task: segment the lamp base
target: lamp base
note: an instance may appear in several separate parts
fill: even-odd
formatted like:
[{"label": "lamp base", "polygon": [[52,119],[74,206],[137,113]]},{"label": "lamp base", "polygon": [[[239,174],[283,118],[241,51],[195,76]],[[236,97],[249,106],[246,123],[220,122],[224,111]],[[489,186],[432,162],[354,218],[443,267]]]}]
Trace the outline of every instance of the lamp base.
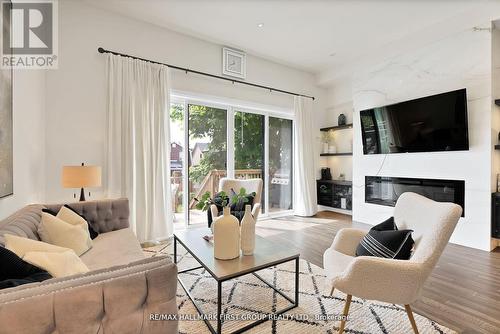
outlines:
[{"label": "lamp base", "polygon": [[86,199],[85,200],[84,188],[81,188],[80,197],[79,201],[85,201]]}]

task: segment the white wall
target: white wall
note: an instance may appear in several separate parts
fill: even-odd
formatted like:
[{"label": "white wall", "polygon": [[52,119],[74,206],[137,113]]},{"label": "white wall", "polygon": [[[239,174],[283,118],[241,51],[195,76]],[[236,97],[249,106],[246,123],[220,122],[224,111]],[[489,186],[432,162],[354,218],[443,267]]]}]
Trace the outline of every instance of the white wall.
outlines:
[{"label": "white wall", "polygon": [[0,220],[27,204],[34,203],[39,203],[43,201],[44,178],[45,140],[44,130],[45,92],[45,70],[15,70],[13,81],[13,141],[14,195],[0,199]]},{"label": "white wall", "polygon": [[[490,251],[490,203],[491,181],[491,105],[491,37],[488,31],[475,32],[471,29],[435,42],[411,52],[407,52],[354,74],[352,80],[352,101],[354,109],[353,204],[353,220],[375,224],[392,214],[394,208],[365,203],[364,198],[364,179],[366,175],[394,176],[422,178],[436,178],[465,180],[465,218],[461,219],[451,240],[455,243]],[[375,107],[461,88],[467,88],[468,101],[470,150],[461,152],[446,152],[376,155],[363,155],[360,129],[359,110]]]},{"label": "white wall", "polygon": [[[59,69],[48,73],[47,80],[47,154],[50,158],[46,162],[47,177],[46,192],[48,201],[70,200],[74,191],[61,188],[59,180],[61,167],[67,164],[77,164],[82,162],[103,166],[105,159],[106,97],[105,56],[97,53],[97,48],[101,46],[108,49],[215,74],[221,74],[221,46],[184,35],[156,26],[92,7],[86,4],[70,1],[61,2],[59,4]],[[247,81],[316,96],[314,115],[318,128],[324,114],[322,109],[324,90],[314,87],[314,75],[253,56],[247,55]],[[177,71],[173,71],[173,89],[250,101],[282,107],[292,108],[294,100],[291,96],[239,85]],[[102,188],[94,192],[94,198],[102,197]]]}]

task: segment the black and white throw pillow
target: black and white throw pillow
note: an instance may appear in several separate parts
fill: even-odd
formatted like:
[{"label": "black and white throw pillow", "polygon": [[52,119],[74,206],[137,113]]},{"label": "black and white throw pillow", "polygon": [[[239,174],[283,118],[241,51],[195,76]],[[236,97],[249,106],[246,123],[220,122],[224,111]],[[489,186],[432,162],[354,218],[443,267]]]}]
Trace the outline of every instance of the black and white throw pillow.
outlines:
[{"label": "black and white throw pillow", "polygon": [[414,230],[398,230],[393,217],[391,217],[385,221],[371,228],[367,235],[362,239],[356,250],[356,256],[371,256],[396,259],[407,260],[411,257],[412,250],[414,243],[411,234]]}]

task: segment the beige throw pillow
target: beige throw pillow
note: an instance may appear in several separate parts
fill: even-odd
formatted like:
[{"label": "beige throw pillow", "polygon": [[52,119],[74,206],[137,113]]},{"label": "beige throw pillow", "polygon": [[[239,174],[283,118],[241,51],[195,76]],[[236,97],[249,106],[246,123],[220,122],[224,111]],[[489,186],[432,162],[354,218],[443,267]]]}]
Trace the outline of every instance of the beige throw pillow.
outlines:
[{"label": "beige throw pillow", "polygon": [[58,246],[73,249],[78,256],[80,256],[92,247],[92,241],[89,234],[87,223],[82,224],[78,223],[74,225],[48,213],[42,211],[42,218],[38,229],[38,233],[42,241]]},{"label": "beige throw pillow", "polygon": [[75,253],[73,250],[69,249],[67,251],[54,253],[50,252],[45,252],[35,251],[27,252],[23,258],[23,260],[29,263],[45,270],[55,278],[68,276],[88,272],[89,270],[87,267]]},{"label": "beige throw pillow", "polygon": [[13,235],[9,234],[5,234],[5,247],[11,251],[21,258],[23,258],[27,252],[34,251],[48,252],[57,253],[64,252],[68,250],[68,248],[61,247],[53,245],[43,242]]},{"label": "beige throw pillow", "polygon": [[72,249],[52,245],[47,243],[26,238],[8,234],[5,234],[5,247],[20,257],[25,261],[45,270],[50,273],[53,277],[61,277],[88,272],[89,270],[87,267],[75,253]]}]

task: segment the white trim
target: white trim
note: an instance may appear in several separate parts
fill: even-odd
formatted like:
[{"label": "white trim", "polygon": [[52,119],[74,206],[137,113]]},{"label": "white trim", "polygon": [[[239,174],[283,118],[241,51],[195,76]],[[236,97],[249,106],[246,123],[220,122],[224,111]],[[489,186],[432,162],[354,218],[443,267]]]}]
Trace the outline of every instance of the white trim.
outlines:
[{"label": "white trim", "polygon": [[216,105],[220,105],[231,106],[237,109],[247,109],[254,110],[261,113],[270,113],[288,118],[294,117],[293,108],[288,108],[277,106],[262,104],[257,103],[248,101],[216,96],[206,94],[202,94],[190,92],[179,90],[171,90],[171,94],[172,100],[186,100],[202,101],[205,103],[212,103]]},{"label": "white trim", "polygon": [[286,210],[278,211],[266,214],[264,217],[266,219],[271,219],[283,217],[289,216],[293,216],[294,215],[294,211],[293,209],[291,210]]},{"label": "white trim", "polygon": [[263,185],[265,197],[265,203],[264,212],[266,215],[269,211],[269,186],[270,182],[269,181],[269,115],[265,115],[264,126],[264,176]]},{"label": "white trim", "polygon": [[188,120],[188,105],[187,101],[182,101],[184,116],[183,115],[184,138],[184,144],[183,157],[184,159],[182,168],[183,182],[183,199],[184,221],[184,225],[186,228],[190,225],[188,224],[189,220],[189,169],[188,171],[189,163],[189,143]]},{"label": "white trim", "polygon": [[235,129],[234,128],[234,109],[231,105],[227,109],[227,119],[226,124],[227,122],[226,145],[226,173],[229,178],[235,178],[235,165],[234,161],[235,157],[234,133]]}]

